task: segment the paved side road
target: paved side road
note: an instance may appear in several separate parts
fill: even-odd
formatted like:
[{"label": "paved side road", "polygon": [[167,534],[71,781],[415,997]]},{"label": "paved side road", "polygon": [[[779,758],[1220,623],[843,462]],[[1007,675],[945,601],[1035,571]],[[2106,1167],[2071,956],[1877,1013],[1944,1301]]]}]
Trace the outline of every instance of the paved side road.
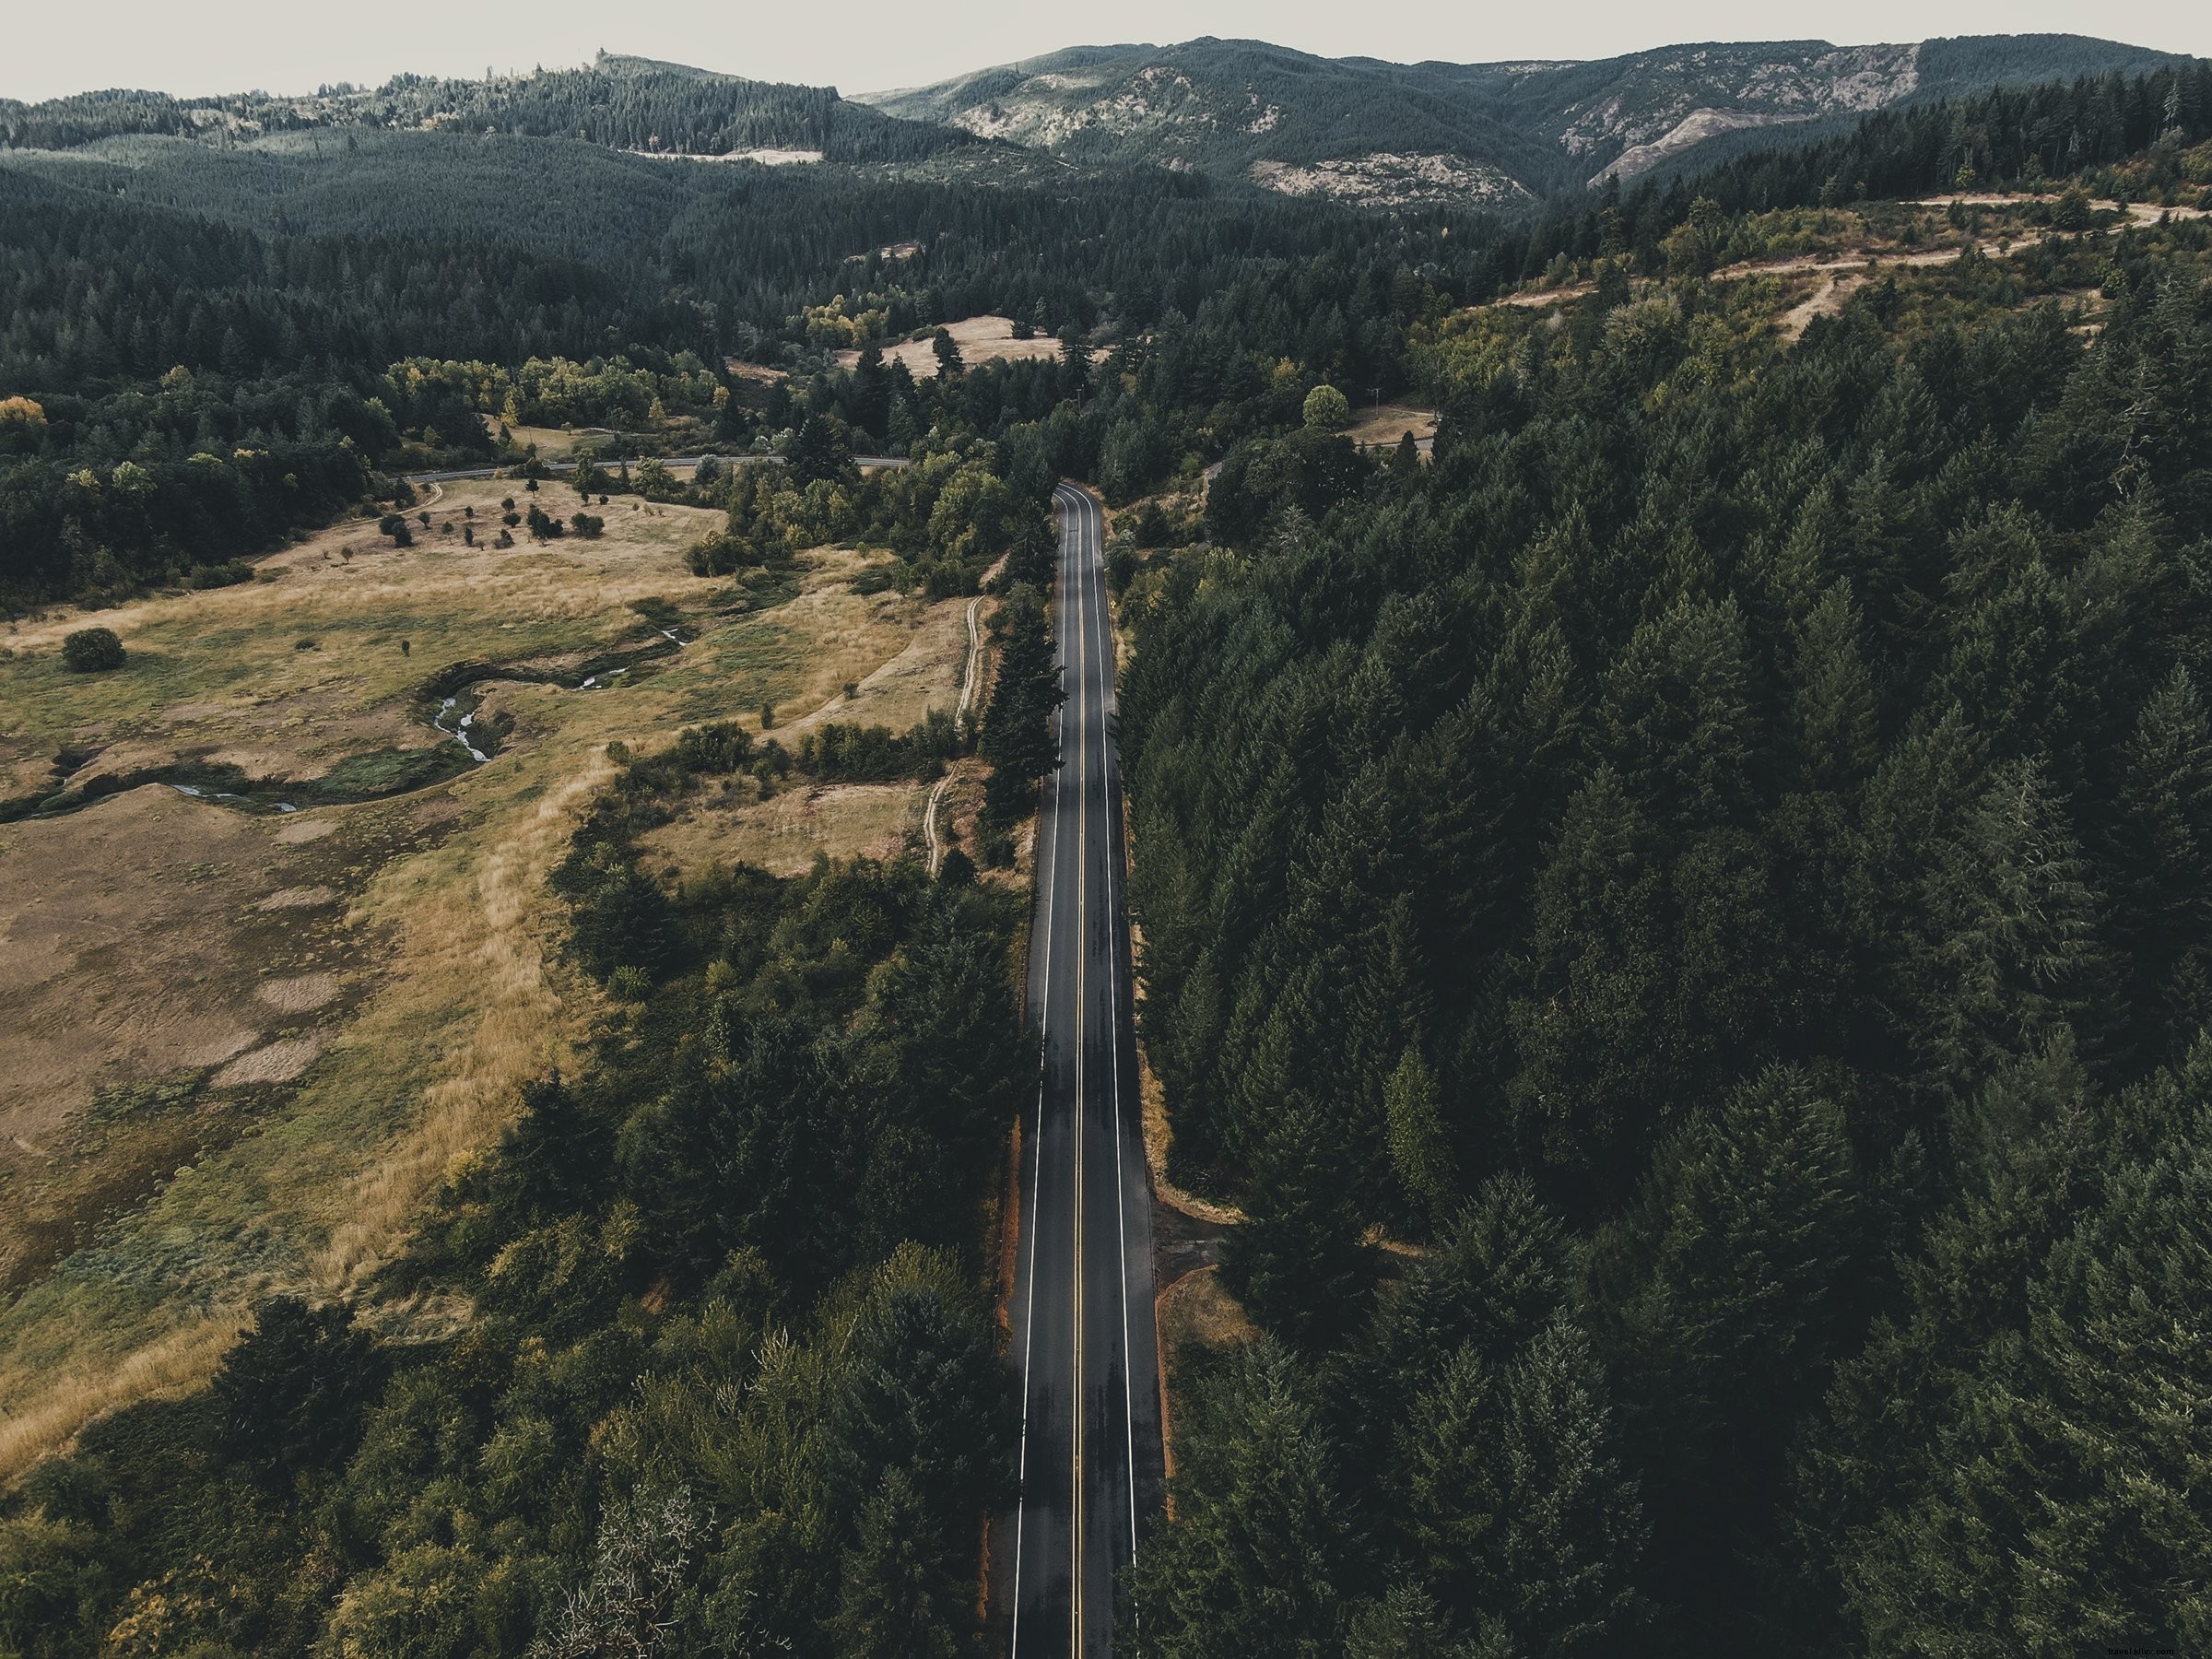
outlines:
[{"label": "paved side road", "polygon": [[1013,1659],[1112,1653],[1115,1575],[1143,1546],[1164,1489],[1153,1308],[1150,1193],[1143,1151],[1124,905],[1120,786],[1113,746],[1114,665],[1103,579],[1101,512],[1088,493],[1065,484],[1054,492],[1062,535],[1054,615],[1067,700],[1059,714],[1060,769],[1045,784],[1038,833],[1037,912],[1032,925],[1030,996],[1042,1040],[1038,1098],[1024,1134],[1020,1242],[1010,1323],[1023,1399],[1020,1502],[994,1529],[992,1580]]},{"label": "paved side road", "polygon": [[[760,453],[747,451],[725,454],[714,453],[659,458],[668,466],[697,465],[700,461],[711,458],[733,465],[747,462],[763,462],[781,465],[784,458],[778,453]],[[489,478],[504,471],[519,476],[514,469],[488,466],[405,475],[411,483],[419,484]],[[910,462],[904,457],[857,455],[853,458],[855,465],[865,467],[907,465]],[[550,459],[540,462],[548,473],[557,474],[573,470],[574,462]]]}]

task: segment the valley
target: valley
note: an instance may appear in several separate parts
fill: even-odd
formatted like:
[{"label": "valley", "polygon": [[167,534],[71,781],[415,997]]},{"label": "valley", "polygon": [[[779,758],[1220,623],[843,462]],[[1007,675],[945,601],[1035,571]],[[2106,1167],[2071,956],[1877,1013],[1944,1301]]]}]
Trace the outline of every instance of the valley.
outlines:
[{"label": "valley", "polygon": [[[12,789],[37,789],[57,748],[77,755],[69,809],[0,826],[0,899],[12,1017],[0,1039],[0,1278],[11,1294],[0,1322],[0,1468],[15,1472],[114,1403],[202,1378],[254,1299],[276,1291],[353,1295],[386,1263],[449,1166],[497,1141],[523,1081],[574,1061],[599,1002],[563,963],[556,902],[543,884],[618,745],[653,746],[687,725],[777,708],[787,744],[830,717],[907,725],[958,700],[966,605],[851,593],[865,556],[824,548],[761,593],[693,577],[680,556],[713,515],[632,501],[608,509],[603,538],[489,547],[509,480],[445,485],[416,545],[402,550],[358,520],[261,562],[251,583],[100,612],[130,653],[123,671],[89,678],[64,674],[55,647],[80,615],[18,624],[0,669],[0,725],[8,733]],[[749,783],[691,810],[650,839],[655,864],[678,879],[744,860],[788,876],[826,856],[895,855],[920,838],[920,784],[761,790]],[[457,662],[487,665],[467,686],[477,730],[500,733],[483,764],[431,725],[429,683]],[[251,797],[231,805],[143,776],[250,779]],[[393,1307],[389,1335],[418,1340],[452,1318],[450,1308]],[[691,642],[659,654],[668,625]],[[476,547],[450,526],[487,525]]]}]

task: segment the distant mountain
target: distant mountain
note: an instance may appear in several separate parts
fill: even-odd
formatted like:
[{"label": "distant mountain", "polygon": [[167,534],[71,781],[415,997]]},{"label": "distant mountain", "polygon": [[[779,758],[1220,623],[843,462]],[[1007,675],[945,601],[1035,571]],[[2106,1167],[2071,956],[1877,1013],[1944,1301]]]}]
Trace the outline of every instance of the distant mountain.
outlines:
[{"label": "distant mountain", "polygon": [[888,113],[1042,148],[1071,159],[1108,165],[1148,162],[1293,194],[1316,194],[1365,202],[1446,200],[1504,204],[1615,175],[1634,178],[1726,132],[1829,122],[1916,99],[2092,74],[2142,72],[2174,55],[2077,35],[1977,37],[1845,48],[1820,41],[1684,45],[1588,63],[1525,62],[1467,65],[1321,58],[1260,42],[1203,39],[1177,45],[1081,47],[913,89],[857,97]]},{"label": "distant mountain", "polygon": [[181,136],[225,144],[286,132],[331,128],[440,130],[576,138],[622,150],[708,158],[748,157],[770,161],[817,159],[856,163],[910,161],[977,144],[971,135],[952,126],[912,123],[843,99],[832,88],[754,81],[690,67],[604,53],[587,66],[476,80],[402,76],[373,90],[342,86],[295,98],[253,93],[187,100],[144,91],[102,91],[31,105],[0,100],[0,148],[69,149],[111,137],[142,135]]}]

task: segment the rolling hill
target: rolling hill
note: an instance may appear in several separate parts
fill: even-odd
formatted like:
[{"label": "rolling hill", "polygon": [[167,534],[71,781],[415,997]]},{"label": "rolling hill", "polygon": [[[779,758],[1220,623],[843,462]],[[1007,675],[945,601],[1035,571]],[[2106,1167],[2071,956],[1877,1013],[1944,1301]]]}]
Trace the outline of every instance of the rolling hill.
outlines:
[{"label": "rolling hill", "polygon": [[1816,128],[1905,101],[1991,87],[2153,68],[2171,54],[2078,36],[2027,34],[1842,48],[1822,41],[1683,45],[1587,63],[1392,64],[1370,58],[1325,59],[1260,42],[1203,39],[1171,46],[1082,47],[918,88],[859,96],[881,111],[1103,165],[1150,162],[1284,192],[1371,202],[1456,200],[1503,205],[1606,178],[1652,172],[1723,134],[1779,126]]},{"label": "rolling hill", "polygon": [[98,91],[31,105],[0,100],[0,148],[67,149],[112,137],[138,135],[196,138],[221,145],[300,130],[425,130],[580,139],[608,147],[650,154],[777,161],[904,162],[974,146],[974,137],[956,127],[911,122],[841,98],[834,88],[762,82],[681,65],[602,53],[590,65],[478,80],[400,76],[374,90],[343,85],[297,98],[253,93],[186,100],[147,91]]}]

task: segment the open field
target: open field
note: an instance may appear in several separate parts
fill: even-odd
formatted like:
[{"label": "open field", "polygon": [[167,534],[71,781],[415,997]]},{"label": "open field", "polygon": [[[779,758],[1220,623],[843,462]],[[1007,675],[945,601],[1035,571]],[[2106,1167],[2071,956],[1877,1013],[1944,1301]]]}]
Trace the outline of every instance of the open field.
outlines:
[{"label": "open field", "polygon": [[[733,780],[727,789],[702,792],[680,805],[674,820],[642,838],[650,865],[697,868],[711,861],[754,864],[779,875],[801,874],[817,857],[889,856],[906,849],[921,832],[921,813],[929,787],[921,783],[785,785],[763,799],[751,782]],[[794,626],[847,658],[864,658],[882,649],[896,649],[857,681],[853,698],[838,693],[794,718],[780,719],[773,735],[794,748],[808,728],[826,721],[906,729],[920,721],[931,706],[952,710],[966,649],[965,599],[933,606],[913,623],[887,623],[883,611],[861,611],[852,595],[819,587],[784,606]],[[890,633],[904,627],[903,647]]]},{"label": "open field", "polygon": [[[543,880],[609,767],[610,739],[647,750],[702,718],[757,719],[772,701],[786,740],[821,716],[901,724],[955,700],[966,605],[849,591],[865,555],[824,549],[755,603],[744,585],[691,577],[680,553],[718,514],[615,501],[602,540],[468,549],[459,535],[469,505],[487,542],[508,483],[450,484],[414,547],[400,552],[358,520],[266,560],[264,581],[23,624],[0,664],[0,798],[62,788],[53,756],[72,751],[71,790],[178,764],[234,768],[251,798],[230,806],[145,782],[59,814],[0,825],[0,1479],[16,1472],[109,1406],[205,1378],[253,1297],[276,1288],[354,1292],[398,1248],[419,1205],[452,1165],[497,1136],[524,1080],[567,1058],[597,1005],[559,959],[559,920]],[[786,815],[803,806],[812,842],[833,852],[893,850],[918,823],[919,788],[806,791],[716,809],[729,842],[660,848],[673,863],[776,852]],[[495,665],[575,680],[586,664],[629,653],[631,668],[591,690],[500,678],[476,682],[477,732],[504,728],[498,752],[479,766],[431,725],[423,683],[454,664]],[[92,618],[117,630],[132,655],[120,673],[80,677],[60,667],[60,636]],[[370,1315],[387,1330],[436,1329],[455,1309],[382,1305]],[[547,511],[576,506],[566,486],[547,486]]]},{"label": "open field", "polygon": [[1418,444],[1433,441],[1439,419],[1437,411],[1393,404],[1356,406],[1353,424],[1345,434],[1356,443],[1364,446],[1394,446],[1410,431]]},{"label": "open field", "polygon": [[[1061,354],[1061,341],[1055,336],[1041,334],[1024,341],[1013,338],[1011,318],[984,314],[945,325],[960,350],[964,363],[971,367],[989,360],[1056,358]],[[887,363],[895,359],[904,363],[916,380],[935,377],[937,365],[930,337],[882,347]],[[848,370],[858,361],[858,350],[838,352],[837,364]]]}]

